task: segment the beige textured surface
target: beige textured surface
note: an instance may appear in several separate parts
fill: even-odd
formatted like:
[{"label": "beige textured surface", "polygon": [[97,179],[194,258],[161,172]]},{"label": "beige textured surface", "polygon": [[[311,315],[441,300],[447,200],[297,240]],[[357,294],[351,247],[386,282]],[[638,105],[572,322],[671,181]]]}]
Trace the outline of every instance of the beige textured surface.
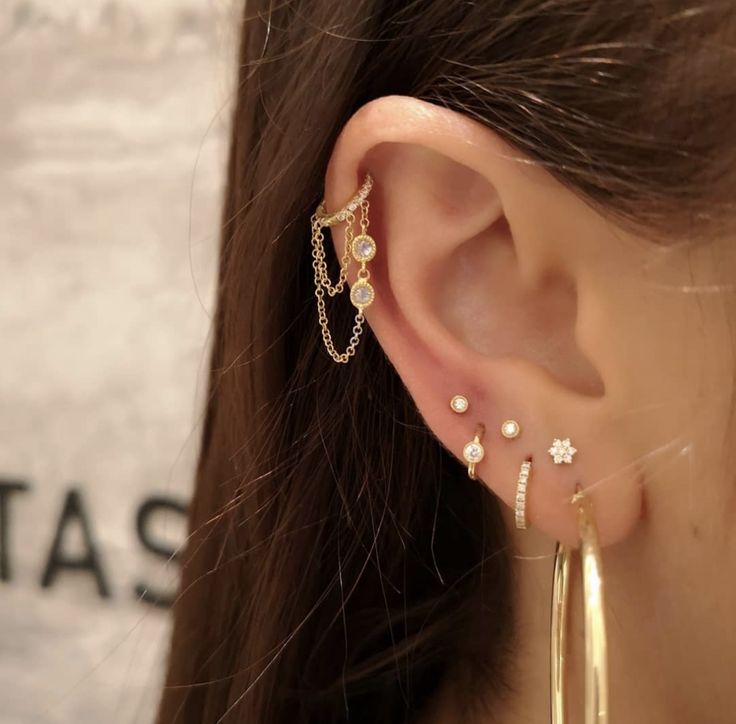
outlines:
[{"label": "beige textured surface", "polygon": [[[27,479],[32,491],[16,498],[11,505],[13,581],[0,585],[0,687],[3,724],[128,722],[150,722],[166,640],[167,616],[134,599],[133,585],[141,577],[164,585],[176,572],[163,569],[135,538],[134,515],[141,500],[154,492],[187,498],[196,443],[197,389],[205,356],[226,133],[228,91],[236,13],[230,3],[211,0],[20,0],[0,3],[0,340],[0,476]],[[65,492],[74,483],[84,492],[113,596],[100,601],[89,575],[65,572],[51,589],[42,590],[39,581]],[[178,520],[156,524],[173,541],[184,536]]]}]

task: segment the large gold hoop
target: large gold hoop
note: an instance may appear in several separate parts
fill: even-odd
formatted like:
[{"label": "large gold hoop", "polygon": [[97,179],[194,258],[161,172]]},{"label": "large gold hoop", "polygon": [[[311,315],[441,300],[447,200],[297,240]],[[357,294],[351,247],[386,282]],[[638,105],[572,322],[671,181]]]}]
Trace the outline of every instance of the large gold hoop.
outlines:
[{"label": "large gold hoop", "polygon": [[[604,603],[604,590],[600,548],[590,500],[581,491],[572,498],[577,510],[583,583],[585,654],[585,724],[609,724],[608,653]],[[567,724],[566,692],[566,656],[569,610],[570,570],[572,549],[558,543],[555,558],[551,615],[551,724]]]}]

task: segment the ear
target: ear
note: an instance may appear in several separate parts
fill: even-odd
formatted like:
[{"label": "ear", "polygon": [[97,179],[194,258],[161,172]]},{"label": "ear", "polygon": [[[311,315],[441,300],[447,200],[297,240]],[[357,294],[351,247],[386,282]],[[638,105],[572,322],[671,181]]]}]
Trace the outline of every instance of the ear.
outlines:
[{"label": "ear", "polygon": [[[464,465],[463,448],[483,425],[485,456],[476,468],[478,478],[510,507],[514,506],[521,463],[532,460],[526,508],[530,525],[570,545],[577,541],[576,517],[571,501],[578,485],[591,495],[603,543],[623,538],[641,514],[641,493],[634,464],[637,454],[619,410],[629,402],[617,396],[622,388],[611,341],[601,334],[610,283],[600,283],[600,276],[616,277],[624,235],[539,166],[519,156],[490,129],[458,113],[413,98],[392,96],[371,101],[353,116],[338,139],[327,171],[325,200],[328,211],[340,208],[355,192],[367,171],[375,178],[370,200],[370,230],[379,250],[369,266],[376,296],[365,317],[434,434]],[[548,450],[555,439],[568,439],[577,450],[571,464],[555,464]],[[502,422],[511,419],[520,423],[520,435],[510,440],[501,435]],[[456,414],[448,402],[459,393],[469,398],[469,410]],[[332,237],[341,253],[344,242],[344,227],[334,227]]]}]

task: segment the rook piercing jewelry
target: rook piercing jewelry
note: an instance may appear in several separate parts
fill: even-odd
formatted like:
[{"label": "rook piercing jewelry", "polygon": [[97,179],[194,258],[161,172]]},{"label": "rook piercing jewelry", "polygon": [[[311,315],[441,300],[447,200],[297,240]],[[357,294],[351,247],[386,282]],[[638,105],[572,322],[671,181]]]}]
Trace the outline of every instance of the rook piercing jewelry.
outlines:
[{"label": "rook piercing jewelry", "polygon": [[501,428],[501,433],[503,437],[507,439],[511,439],[515,438],[519,435],[521,430],[518,422],[514,420],[507,420],[502,423]]},{"label": "rook piercing jewelry", "polygon": [[461,414],[466,413],[469,407],[469,402],[467,397],[463,395],[456,395],[451,398],[450,405],[451,409],[456,413]]},{"label": "rook piercing jewelry", "polygon": [[563,440],[556,438],[553,441],[552,445],[548,450],[555,464],[571,464],[573,461],[573,457],[578,450],[572,446],[570,438],[566,438]]},{"label": "rook piercing jewelry", "polygon": [[525,460],[521,465],[517,483],[515,503],[515,524],[518,529],[527,530],[528,524],[526,513],[526,497],[527,485],[531,469],[531,460]]},{"label": "rook piercing jewelry", "polygon": [[485,432],[485,426],[479,422],[474,438],[463,447],[463,456],[468,464],[468,474],[469,478],[475,480],[476,476],[475,469],[477,464],[484,458],[485,452],[484,448],[481,442],[483,436]]},{"label": "rook piercing jewelry", "polygon": [[[367,173],[365,179],[357,194],[340,211],[330,214],[326,211],[324,199],[319,205],[311,218],[314,279],[319,324],[326,349],[335,362],[346,364],[355,353],[362,333],[365,319],[363,310],[374,301],[375,291],[370,282],[370,272],[365,265],[376,255],[376,242],[368,233],[369,222],[368,218],[369,204],[367,198],[372,188],[373,178]],[[350,300],[357,310],[350,340],[344,352],[338,352],[333,341],[326,312],[325,291],[330,298],[340,294],[346,286],[351,257],[360,265],[357,274],[357,278],[350,291]],[[323,228],[333,226],[346,221],[344,252],[340,260],[340,270],[337,281],[333,284],[328,273]],[[360,226],[362,232],[355,237],[353,229],[356,220],[355,212],[359,207],[361,211]]]},{"label": "rook piercing jewelry", "polygon": [[[609,712],[608,654],[604,599],[604,586],[599,541],[590,499],[579,488],[572,501],[577,506],[577,513],[583,583],[585,674],[585,689],[584,724],[609,724]],[[566,651],[569,607],[569,586],[572,549],[558,543],[555,557],[551,617],[551,724],[567,724],[566,696]]]}]

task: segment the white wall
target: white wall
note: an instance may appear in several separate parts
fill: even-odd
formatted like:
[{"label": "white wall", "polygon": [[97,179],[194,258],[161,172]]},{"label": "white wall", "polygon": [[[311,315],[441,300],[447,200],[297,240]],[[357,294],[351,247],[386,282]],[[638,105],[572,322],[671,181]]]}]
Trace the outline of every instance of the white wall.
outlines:
[{"label": "white wall", "polygon": [[[4,498],[7,517],[2,532],[9,580],[0,583],[0,696],[3,724],[150,722],[159,684],[168,623],[165,611],[137,600],[134,586],[141,581],[160,589],[172,588],[177,570],[145,549],[135,529],[135,515],[142,502],[154,494],[185,502],[189,496],[208,330],[225,150],[237,9],[229,2],[210,0],[8,0],[0,5],[0,489],[11,480],[22,480],[29,488]],[[65,497],[73,486],[80,491],[111,595],[101,599],[91,572],[59,568],[53,584],[43,589],[40,582]],[[183,518],[174,513],[151,517],[147,533],[175,545],[183,540]],[[59,550],[71,558],[85,550],[78,521],[71,519]]]}]

